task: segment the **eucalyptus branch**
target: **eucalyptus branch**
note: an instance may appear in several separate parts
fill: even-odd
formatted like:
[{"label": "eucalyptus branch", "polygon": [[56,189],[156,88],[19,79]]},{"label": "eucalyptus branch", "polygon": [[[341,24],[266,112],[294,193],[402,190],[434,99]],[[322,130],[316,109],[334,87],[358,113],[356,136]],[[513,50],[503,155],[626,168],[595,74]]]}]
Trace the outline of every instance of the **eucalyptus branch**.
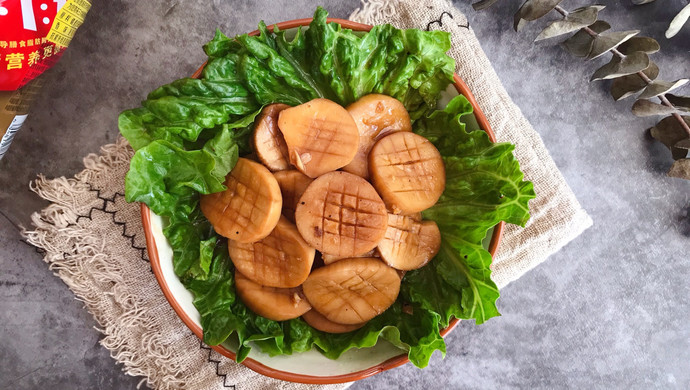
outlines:
[{"label": "eucalyptus branch", "polygon": [[[669,115],[654,126],[650,131],[652,136],[669,148],[675,161],[669,172],[670,176],[685,178],[690,180],[690,159],[687,154],[690,149],[690,116],[680,114],[690,112],[690,96],[676,96],[669,92],[687,83],[689,79],[681,79],[670,82],[657,79],[659,68],[648,56],[660,50],[659,42],[649,37],[638,36],[639,30],[612,32],[608,32],[611,26],[607,22],[598,19],[598,13],[606,7],[599,5],[591,5],[569,11],[560,6],[561,0],[526,0],[514,15],[514,29],[519,32],[528,22],[541,18],[554,10],[560,14],[561,19],[553,21],[546,26],[534,41],[543,40],[570,33],[574,33],[562,43],[563,47],[574,55],[590,60],[601,56],[609,52],[612,54],[609,62],[595,71],[590,81],[601,80],[613,80],[611,87],[611,95],[617,101],[637,94],[637,98],[632,107],[632,113],[637,116]],[[484,9],[494,4],[498,0],[482,0],[472,5],[477,9]],[[655,97],[659,99],[659,103],[651,101]],[[654,0],[639,0],[645,2]]]},{"label": "eucalyptus branch", "polygon": [[[680,114],[675,112],[671,115],[677,119],[680,125],[689,137],[690,135],[690,125],[684,121]],[[674,110],[678,110],[667,98],[665,94],[660,94],[658,97],[662,104]],[[635,73],[648,85],[652,83],[652,79],[651,79],[645,74],[641,70]],[[558,5],[553,8],[563,16],[567,18],[568,12]],[[582,29],[594,38],[599,34],[587,26]],[[622,53],[615,48],[611,49],[612,53],[622,59],[623,59],[627,56]]]},{"label": "eucalyptus branch", "polygon": [[[676,112],[672,114],[672,116],[677,119],[681,126],[684,130],[689,137],[690,135],[690,126],[683,119],[679,113]],[[659,97],[662,102],[665,106],[670,107],[676,109],[674,105],[669,102],[665,95],[666,94],[663,94],[659,96]]]}]

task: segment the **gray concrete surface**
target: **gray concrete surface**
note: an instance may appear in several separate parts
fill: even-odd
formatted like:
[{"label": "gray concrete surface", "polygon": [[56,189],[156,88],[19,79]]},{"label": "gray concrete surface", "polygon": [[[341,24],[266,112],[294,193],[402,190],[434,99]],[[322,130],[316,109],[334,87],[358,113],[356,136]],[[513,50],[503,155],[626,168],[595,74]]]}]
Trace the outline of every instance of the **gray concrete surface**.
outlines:
[{"label": "gray concrete surface", "polygon": [[[605,83],[587,83],[590,74],[606,60],[589,63],[575,59],[555,45],[530,43],[544,22],[537,22],[519,34],[512,31],[512,14],[518,3],[500,1],[494,8],[477,14],[464,0],[455,3],[465,13],[507,89],[543,138],[554,159],[582,203],[594,219],[594,226],[544,264],[504,289],[499,304],[503,315],[479,327],[465,322],[449,336],[446,360],[434,355],[430,367],[422,371],[408,365],[356,383],[354,389],[445,388],[690,388],[690,292],[688,254],[690,231],[690,182],[664,177],[671,162],[668,151],[644,132],[655,120],[634,118],[629,112],[632,101],[615,103],[608,95]],[[49,177],[71,176],[82,168],[81,157],[117,138],[116,115],[123,109],[136,106],[150,89],[191,72],[204,60],[200,45],[211,37],[216,25],[229,34],[251,31],[260,17],[270,22],[309,16],[317,3],[285,0],[237,1],[149,1],[117,0],[97,1],[62,60],[51,73],[44,92],[6,158],[0,162],[0,372],[0,389],[134,389],[140,379],[125,375],[99,344],[94,321],[60,280],[53,276],[34,249],[20,242],[17,225],[28,225],[30,214],[46,204],[28,190],[28,182],[41,172]],[[603,1],[608,7],[600,16],[619,30],[638,28],[661,41],[661,53],[654,55],[666,80],[690,76],[690,27],[671,40],[662,38],[667,23],[686,1],[661,1],[638,9],[626,1]],[[336,17],[346,17],[358,4],[357,0],[320,2]],[[566,1],[566,9],[581,5],[583,1]]]}]

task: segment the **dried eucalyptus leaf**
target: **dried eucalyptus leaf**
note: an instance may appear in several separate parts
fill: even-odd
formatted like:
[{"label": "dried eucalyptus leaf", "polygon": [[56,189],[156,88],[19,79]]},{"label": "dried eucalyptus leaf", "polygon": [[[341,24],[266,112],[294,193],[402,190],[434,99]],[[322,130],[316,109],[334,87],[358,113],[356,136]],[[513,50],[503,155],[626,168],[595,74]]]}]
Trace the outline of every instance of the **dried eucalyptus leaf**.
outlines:
[{"label": "dried eucalyptus leaf", "polygon": [[557,20],[551,23],[536,36],[535,42],[565,34],[588,26],[597,21],[597,16],[604,7],[605,6],[593,5],[592,6],[579,8],[573,11],[561,20]]},{"label": "dried eucalyptus leaf", "polygon": [[674,145],[675,148],[679,148],[683,149],[690,150],[690,138],[688,138],[678,142],[675,144]]},{"label": "dried eucalyptus leaf", "polygon": [[688,157],[687,150],[680,148],[672,147],[671,150],[671,154],[673,159],[676,160],[683,159]]},{"label": "dried eucalyptus leaf", "polygon": [[596,36],[591,49],[587,57],[590,60],[598,57],[628,40],[639,33],[639,30],[632,30],[628,31],[603,33]]},{"label": "dried eucalyptus leaf", "polygon": [[[673,116],[670,116],[663,119],[651,128],[650,132],[652,137],[661,142],[670,149],[671,149],[674,156],[678,155],[680,148],[676,148],[675,144],[690,137],[677,119]],[[690,126],[690,116],[682,116],[682,119]]]},{"label": "dried eucalyptus leaf", "polygon": [[688,4],[677,14],[671,22],[668,29],[665,33],[666,38],[670,38],[676,35],[687,21],[690,19],[690,4]]},{"label": "dried eucalyptus leaf", "polygon": [[681,96],[675,95],[668,93],[670,94],[666,94],[666,97],[669,101],[671,103],[675,106],[690,109],[690,96]]},{"label": "dried eucalyptus leaf", "polygon": [[519,32],[520,31],[527,25],[529,21],[517,17],[517,15],[515,15],[514,18],[514,27],[515,31]]},{"label": "dried eucalyptus leaf", "polygon": [[593,75],[590,81],[615,78],[637,73],[647,68],[650,62],[648,55],[643,52],[636,52],[622,58],[616,55],[613,56],[610,62],[599,68]]},{"label": "dried eucalyptus leaf", "polygon": [[657,0],[632,0],[632,3],[636,5],[641,5],[649,3],[656,1]]},{"label": "dried eucalyptus leaf", "polygon": [[[617,101],[633,95],[646,87],[647,83],[637,74],[629,75],[614,79],[611,88],[611,96]],[[655,80],[659,73],[659,67],[653,62],[651,60],[648,68],[642,71],[650,80]]]},{"label": "dried eucalyptus leaf", "polygon": [[573,11],[566,16],[561,20],[557,20],[551,23],[536,37],[535,42],[561,35],[586,27],[594,23],[597,19],[599,10],[603,9],[603,6],[596,6],[583,7]]},{"label": "dried eucalyptus leaf", "polygon": [[554,9],[562,0],[528,0],[523,3],[514,16],[514,27],[517,32],[526,22],[521,24],[519,20],[532,21],[542,17]]},{"label": "dried eucalyptus leaf", "polygon": [[600,11],[606,8],[606,6],[602,5],[592,5],[588,6],[580,7],[569,12],[571,13],[575,13],[579,12],[592,8],[598,10],[596,11]]},{"label": "dried eucalyptus leaf", "polygon": [[642,117],[660,115],[669,115],[677,112],[676,108],[669,107],[661,104],[655,103],[645,99],[639,99],[633,104],[632,108],[632,112],[635,116]]},{"label": "dried eucalyptus leaf", "polygon": [[520,8],[517,13],[519,14],[521,18],[526,20],[531,21],[538,19],[542,17],[554,9],[562,0],[527,0]]},{"label": "dried eucalyptus leaf", "polygon": [[563,42],[562,43],[563,47],[573,55],[577,57],[586,57],[590,51],[594,40],[593,37],[583,30],[581,30]]},{"label": "dried eucalyptus leaf", "polygon": [[673,82],[669,82],[661,80],[654,81],[647,86],[638,98],[642,99],[648,99],[671,91],[685,84],[690,80],[686,79],[680,79]]},{"label": "dried eucalyptus leaf", "polygon": [[667,174],[670,177],[680,178],[683,179],[690,180],[690,159],[686,158],[682,158],[675,161],[674,162]]},{"label": "dried eucalyptus leaf", "polygon": [[[586,57],[590,52],[594,39],[588,32],[582,29],[562,43],[565,49],[577,57]],[[609,29],[610,25],[604,21],[599,20],[587,27],[597,33],[600,33]]]},{"label": "dried eucalyptus leaf", "polygon": [[632,37],[627,41],[618,46],[618,50],[622,53],[626,55],[631,54],[635,52],[644,52],[648,54],[651,54],[659,51],[660,47],[659,43],[655,39],[648,37]]},{"label": "dried eucalyptus leaf", "polygon": [[472,4],[472,8],[473,7],[475,11],[483,10],[490,7],[498,1],[499,0],[482,0]]},{"label": "dried eucalyptus leaf", "polygon": [[597,33],[601,33],[611,28],[611,26],[608,22],[601,20],[597,20],[597,21],[588,27]]}]

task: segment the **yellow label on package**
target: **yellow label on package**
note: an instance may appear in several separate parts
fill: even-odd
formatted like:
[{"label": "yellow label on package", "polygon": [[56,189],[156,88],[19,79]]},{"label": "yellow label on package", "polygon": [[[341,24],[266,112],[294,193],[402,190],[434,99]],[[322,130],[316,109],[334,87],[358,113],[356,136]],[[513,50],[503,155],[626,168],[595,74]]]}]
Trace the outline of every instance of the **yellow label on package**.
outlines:
[{"label": "yellow label on package", "polygon": [[62,7],[58,11],[51,28],[47,36],[47,41],[63,47],[67,47],[71,41],[77,29],[83,22],[87,13],[91,6],[90,0],[66,0]]}]

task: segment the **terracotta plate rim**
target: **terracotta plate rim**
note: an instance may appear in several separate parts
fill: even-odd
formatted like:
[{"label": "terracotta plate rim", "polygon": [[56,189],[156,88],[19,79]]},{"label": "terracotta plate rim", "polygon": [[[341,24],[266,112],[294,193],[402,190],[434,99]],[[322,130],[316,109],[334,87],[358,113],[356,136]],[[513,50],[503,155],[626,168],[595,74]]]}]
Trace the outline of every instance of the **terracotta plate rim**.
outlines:
[{"label": "terracotta plate rim", "polygon": [[[247,358],[241,363],[254,371],[272,378],[288,381],[311,384],[332,384],[356,381],[399,366],[409,362],[407,355],[403,353],[381,363],[366,369],[347,374],[331,376],[314,376],[294,373],[278,370],[267,366],[251,358]],[[185,313],[180,305],[175,299],[163,275],[157,248],[151,227],[151,211],[146,205],[141,203],[141,213],[149,257],[153,272],[166,299],[181,319],[198,338],[203,339],[202,329]],[[458,75],[454,74],[454,85],[458,93],[464,95],[469,101],[473,107],[475,116],[479,125],[488,135],[492,142],[496,142],[495,135],[469,88]],[[494,256],[500,243],[505,223],[501,222],[494,227],[494,229],[489,246],[489,252]],[[305,18],[283,22],[268,26],[269,31],[276,27],[282,30],[308,25],[313,18]],[[373,26],[335,18],[328,18],[328,22],[335,22],[340,24],[344,27],[356,31],[370,31]],[[222,355],[234,360],[236,354],[222,346],[209,346]],[[441,330],[440,335],[444,336],[454,329],[460,320],[453,318],[446,329]],[[197,78],[201,75],[205,63],[191,76]],[[256,30],[249,35],[258,35],[260,31]]]}]

